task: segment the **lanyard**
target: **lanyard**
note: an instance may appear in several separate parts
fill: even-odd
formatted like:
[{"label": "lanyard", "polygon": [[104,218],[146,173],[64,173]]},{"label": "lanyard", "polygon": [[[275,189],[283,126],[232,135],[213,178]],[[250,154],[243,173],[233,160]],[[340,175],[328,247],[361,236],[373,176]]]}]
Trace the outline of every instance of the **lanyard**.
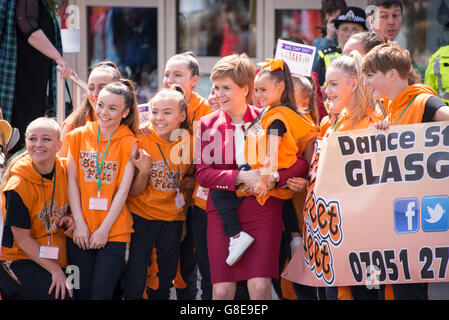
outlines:
[{"label": "lanyard", "polygon": [[[281,105],[277,105],[270,108],[270,107],[271,106],[266,106],[259,114],[251,123],[248,127],[245,132],[245,139],[250,129],[258,122],[260,118],[264,115],[270,110],[276,107],[281,106],[288,106],[285,104],[279,104]],[[269,107],[270,109],[268,110]]]},{"label": "lanyard", "polygon": [[337,118],[337,120],[331,128],[334,132],[338,130],[347,116],[347,114],[344,114],[339,123]]},{"label": "lanyard", "polygon": [[402,117],[406,111],[410,106],[414,100],[415,100],[418,95],[416,95],[409,103],[403,111],[397,120],[394,125],[398,125],[397,124]]},{"label": "lanyard", "polygon": [[192,126],[193,124],[194,123],[197,111],[196,109],[194,113],[193,112],[193,117],[191,122]]},{"label": "lanyard", "polygon": [[99,166],[99,153],[98,149],[100,136],[100,128],[98,128],[97,140],[96,165],[97,188],[98,193],[98,197],[100,196],[101,188],[101,178],[103,170],[104,161],[109,147],[110,142],[114,133],[109,137],[102,159],[100,168]]},{"label": "lanyard", "polygon": [[47,220],[46,221],[47,231],[48,229],[47,240],[49,247],[50,245],[50,238],[52,238],[51,225],[52,216],[55,190],[56,180],[56,172],[55,170],[53,182],[53,187],[50,205],[50,209],[48,213],[47,209],[48,210],[45,193],[44,180],[42,176],[41,177],[42,183],[42,187],[44,198],[45,207]]},{"label": "lanyard", "polygon": [[[180,159],[180,163],[178,167],[177,174],[176,184],[176,188],[179,189],[180,171],[182,156],[183,151],[183,147],[181,148]],[[170,168],[167,159],[166,159],[164,154],[159,144],[160,143],[156,143],[161,154],[165,163],[166,167],[170,170]]]}]

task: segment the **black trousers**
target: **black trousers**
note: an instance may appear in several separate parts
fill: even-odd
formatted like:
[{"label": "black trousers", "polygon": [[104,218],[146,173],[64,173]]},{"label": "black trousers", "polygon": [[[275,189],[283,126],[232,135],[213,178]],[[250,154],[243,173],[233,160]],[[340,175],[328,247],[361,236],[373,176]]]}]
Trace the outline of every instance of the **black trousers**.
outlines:
[{"label": "black trousers", "polygon": [[414,283],[408,284],[393,284],[392,286],[394,298],[396,300],[428,300],[428,283]]},{"label": "black trousers", "polygon": [[197,262],[197,258],[195,254],[194,231],[192,227],[193,219],[192,212],[192,208],[190,207],[187,213],[186,220],[186,234],[183,240],[180,245],[180,272],[183,279],[186,284],[186,287],[182,289],[176,288],[176,292],[177,300],[196,300],[196,296],[198,292],[197,281],[198,266]]},{"label": "black trousers", "polygon": [[[48,292],[52,282],[52,276],[48,271],[33,261],[24,259],[11,262],[6,264],[2,261],[0,261],[0,292],[3,300],[55,300],[55,288],[52,292],[49,296]],[[67,300],[71,299],[67,290],[64,297]],[[62,299],[60,293],[58,299]]]},{"label": "black trousers", "polygon": [[196,206],[193,206],[191,214],[191,228],[194,242],[196,259],[201,276],[201,300],[212,300],[212,286],[210,278],[210,270],[208,253],[207,240],[207,217],[205,212],[206,211]]},{"label": "black trousers", "polygon": [[150,263],[152,249],[155,245],[157,252],[157,257],[159,285],[157,290],[148,289],[148,300],[168,300],[170,295],[170,290],[172,282],[176,275],[178,261],[180,249],[180,240],[182,228],[182,221],[172,221],[174,222],[148,220],[132,213],[134,222],[133,226],[134,232],[131,238],[128,263],[127,262],[124,280],[124,298],[136,300],[143,299],[143,295],[146,285],[148,274],[148,267]]},{"label": "black trousers", "polygon": [[[284,230],[282,234],[281,242],[281,246],[279,256],[279,280],[273,282],[272,284],[275,291],[280,301],[286,299],[282,296],[281,281],[281,275],[283,271],[287,259],[291,259],[292,255],[290,246],[291,238],[290,232]],[[297,300],[318,300],[317,288],[296,283],[292,282],[292,284]]]},{"label": "black trousers", "polygon": [[212,202],[222,220],[223,224],[223,232],[225,236],[231,237],[239,234],[242,230],[238,220],[237,213],[237,209],[243,200],[243,198],[237,197],[236,192],[232,191],[211,189],[210,192]]},{"label": "black trousers", "polygon": [[67,238],[67,252],[69,264],[77,266],[80,272],[80,288],[74,290],[76,299],[85,300],[112,300],[114,291],[119,281],[125,261],[126,242],[108,242],[102,249],[94,249],[84,250],[76,245],[71,238]]}]

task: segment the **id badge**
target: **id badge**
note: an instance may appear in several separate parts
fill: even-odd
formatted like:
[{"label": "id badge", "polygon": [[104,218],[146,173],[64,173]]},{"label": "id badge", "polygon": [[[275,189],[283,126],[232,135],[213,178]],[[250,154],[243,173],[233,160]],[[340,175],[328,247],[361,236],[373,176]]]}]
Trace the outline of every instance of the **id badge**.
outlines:
[{"label": "id badge", "polygon": [[108,209],[108,200],[107,198],[91,197],[89,201],[89,209],[92,210],[100,210],[107,211]]},{"label": "id badge", "polygon": [[208,188],[205,188],[201,186],[198,186],[197,192],[196,195],[198,198],[202,199],[207,201],[209,190]]},{"label": "id badge", "polygon": [[58,259],[59,249],[58,247],[44,246],[40,246],[39,257],[41,258],[54,259],[54,260]]},{"label": "id badge", "polygon": [[179,192],[179,189],[177,192],[176,198],[175,196],[175,201],[177,208],[178,209],[182,208],[185,204],[185,200],[183,194]]}]

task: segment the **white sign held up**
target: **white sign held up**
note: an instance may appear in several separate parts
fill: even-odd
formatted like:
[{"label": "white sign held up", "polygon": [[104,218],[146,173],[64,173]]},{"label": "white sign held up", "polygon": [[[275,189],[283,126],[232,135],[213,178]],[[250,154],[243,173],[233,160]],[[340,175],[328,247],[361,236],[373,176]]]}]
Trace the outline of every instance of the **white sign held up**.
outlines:
[{"label": "white sign held up", "polygon": [[285,63],[289,66],[291,73],[299,75],[307,76],[311,76],[312,67],[316,51],[316,47],[301,44],[280,39],[279,39],[277,43],[275,58],[276,60],[283,59]]}]

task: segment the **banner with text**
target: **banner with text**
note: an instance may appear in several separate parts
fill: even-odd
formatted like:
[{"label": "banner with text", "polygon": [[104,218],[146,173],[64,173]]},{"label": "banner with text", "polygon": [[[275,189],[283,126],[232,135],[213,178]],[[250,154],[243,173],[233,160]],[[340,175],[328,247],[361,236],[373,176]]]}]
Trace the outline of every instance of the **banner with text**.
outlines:
[{"label": "banner with text", "polygon": [[448,263],[449,249],[449,121],[424,124],[393,126],[385,131],[370,129],[332,133],[327,139],[317,141],[316,151],[309,175],[309,182],[304,210],[303,244],[298,248],[282,276],[294,282],[312,286],[374,285],[378,284],[449,281]]}]

